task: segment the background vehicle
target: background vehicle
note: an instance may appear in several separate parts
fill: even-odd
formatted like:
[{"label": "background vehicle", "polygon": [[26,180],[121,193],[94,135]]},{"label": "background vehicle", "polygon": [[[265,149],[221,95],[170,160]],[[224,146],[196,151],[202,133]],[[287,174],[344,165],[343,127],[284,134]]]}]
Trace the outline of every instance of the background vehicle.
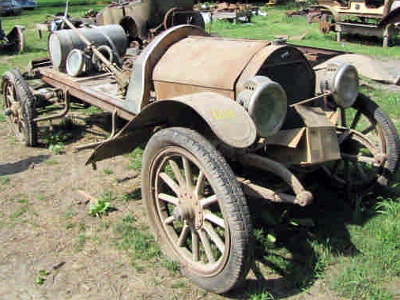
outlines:
[{"label": "background vehicle", "polygon": [[22,8],[20,4],[17,1],[13,0],[1,0],[0,3],[0,16],[18,15],[21,14],[22,10]]},{"label": "background vehicle", "polygon": [[391,38],[398,35],[400,28],[400,0],[370,1],[371,0],[358,1],[336,1],[322,0],[317,7],[322,9],[320,29],[323,34],[333,30],[337,32],[337,41],[341,40],[342,33],[359,34],[369,36],[383,37],[383,46],[387,46]]},{"label": "background vehicle", "polygon": [[[142,194],[151,226],[165,253],[180,264],[182,272],[201,287],[219,293],[227,292],[241,284],[249,270],[253,259],[252,228],[246,196],[257,197],[270,201],[291,203],[303,206],[312,202],[314,196],[301,181],[301,175],[320,169],[326,174],[329,182],[344,190],[364,190],[376,184],[385,185],[397,168],[400,148],[398,135],[391,121],[372,100],[358,92],[358,75],[354,67],[336,61],[316,74],[302,51],[279,40],[272,41],[239,40],[210,37],[201,27],[186,24],[167,28],[147,42],[130,41],[123,26],[117,25],[77,29],[67,20],[64,21],[73,29],[53,32],[49,39],[49,58],[32,61],[32,69],[23,76],[14,69],[3,75],[2,90],[5,112],[11,128],[25,145],[34,146],[38,142],[37,123],[65,116],[72,101],[76,100],[97,106],[111,113],[114,121],[112,136],[105,141],[84,146],[95,150],[88,161],[89,165],[130,151],[145,143],[142,171]],[[115,117],[124,118],[128,122],[121,131],[116,132]],[[45,109],[50,104],[60,104],[60,112],[52,115]],[[165,6],[164,15],[172,8]],[[29,79],[35,79],[30,86]]]},{"label": "background vehicle", "polygon": [[37,6],[37,2],[32,0],[17,0],[18,4],[20,4],[23,10],[34,10]]}]

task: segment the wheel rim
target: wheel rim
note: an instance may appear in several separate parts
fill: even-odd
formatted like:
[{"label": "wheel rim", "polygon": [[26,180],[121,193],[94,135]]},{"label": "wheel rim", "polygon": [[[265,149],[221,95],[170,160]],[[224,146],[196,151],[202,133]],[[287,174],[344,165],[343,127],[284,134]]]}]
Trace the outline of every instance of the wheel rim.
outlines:
[{"label": "wheel rim", "polygon": [[10,128],[15,136],[16,136],[18,140],[23,141],[25,140],[25,124],[23,116],[22,107],[17,95],[16,89],[14,84],[9,81],[7,81],[4,86],[3,91],[4,89],[4,111],[8,112],[6,118]]},{"label": "wheel rim", "polygon": [[173,146],[164,149],[157,155],[151,169],[151,186],[158,222],[168,240],[169,244],[179,258],[196,273],[206,276],[211,276],[218,273],[224,266],[226,262],[230,245],[230,237],[228,224],[224,217],[222,206],[209,181],[207,173],[196,158],[187,151],[179,147]]},{"label": "wheel rim", "polygon": [[340,109],[340,115],[336,129],[338,137],[341,154],[341,160],[336,161],[329,164],[324,167],[328,174],[338,183],[355,187],[365,187],[376,182],[379,175],[383,172],[383,168],[387,159],[385,139],[382,129],[370,113],[361,107],[354,108]]}]

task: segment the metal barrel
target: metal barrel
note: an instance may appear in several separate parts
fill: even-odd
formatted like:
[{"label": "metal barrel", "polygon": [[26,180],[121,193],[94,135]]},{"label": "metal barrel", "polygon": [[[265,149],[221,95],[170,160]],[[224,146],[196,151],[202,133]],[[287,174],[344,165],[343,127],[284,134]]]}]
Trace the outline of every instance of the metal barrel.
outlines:
[{"label": "metal barrel", "polygon": [[[49,56],[55,68],[60,69],[64,69],[66,64],[67,57],[70,51],[74,49],[84,50],[87,46],[73,30],[67,29],[68,30],[53,31],[49,37],[48,48]],[[88,28],[83,28],[77,29],[95,46],[107,45],[116,53],[121,56],[126,52],[127,46],[127,38],[124,29],[119,25],[107,25]]]}]

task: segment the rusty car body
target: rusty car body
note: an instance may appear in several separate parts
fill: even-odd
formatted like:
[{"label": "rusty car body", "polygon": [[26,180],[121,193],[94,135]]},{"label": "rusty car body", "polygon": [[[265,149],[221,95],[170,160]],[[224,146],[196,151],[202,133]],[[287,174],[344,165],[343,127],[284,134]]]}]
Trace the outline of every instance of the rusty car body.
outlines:
[{"label": "rusty car body", "polygon": [[[248,205],[245,196],[304,206],[312,203],[313,195],[302,182],[300,174],[322,169],[329,183],[346,190],[364,190],[376,184],[386,185],[397,168],[400,148],[398,135],[393,124],[376,103],[358,91],[358,71],[351,65],[335,61],[317,72],[311,66],[312,51],[291,46],[280,40],[273,41],[213,38],[199,26],[183,24],[166,28],[146,43],[142,41],[130,42],[125,31],[138,38],[148,39],[150,28],[158,27],[157,22],[150,23],[133,19],[136,29],[132,32],[118,25],[110,25],[78,29],[66,19],[71,29],[53,32],[49,39],[49,58],[33,60],[29,72],[21,74],[14,69],[3,74],[2,92],[5,115],[14,134],[29,147],[38,143],[37,123],[64,117],[75,100],[93,105],[113,114],[113,131],[107,140],[79,147],[80,149],[95,148],[87,163],[95,165],[99,161],[129,152],[138,147],[144,147],[141,190],[149,221],[155,235],[166,255],[179,262],[182,273],[203,288],[218,293],[224,293],[240,285],[246,277],[253,260],[252,227]],[[155,16],[161,25],[178,0],[170,6],[163,6],[164,17]],[[60,105],[59,113],[45,113],[49,104]],[[116,117],[126,119],[126,125],[117,132]]]},{"label": "rusty car body", "polygon": [[383,46],[388,46],[392,38],[398,35],[400,28],[400,0],[357,0],[341,1],[321,0],[318,5],[312,7],[315,16],[315,9],[320,9],[320,13],[318,17],[320,21],[320,30],[323,34],[333,30],[337,33],[337,41],[341,41],[342,33],[357,34],[368,36],[374,36],[383,38]]}]

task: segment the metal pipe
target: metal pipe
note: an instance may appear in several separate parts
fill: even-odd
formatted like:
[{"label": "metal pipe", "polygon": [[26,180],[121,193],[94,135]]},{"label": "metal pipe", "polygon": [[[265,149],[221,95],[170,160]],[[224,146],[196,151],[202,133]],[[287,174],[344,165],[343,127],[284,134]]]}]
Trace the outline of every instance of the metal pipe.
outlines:
[{"label": "metal pipe", "polygon": [[60,113],[48,116],[36,118],[35,117],[34,122],[45,121],[51,120],[58,119],[63,117],[68,113],[70,105],[69,94],[68,90],[66,90],[64,94],[66,95],[64,96],[65,104],[63,109]]},{"label": "metal pipe", "polygon": [[[270,159],[255,154],[251,154],[245,153],[246,154],[237,155],[238,160],[241,164],[267,171],[281,178],[288,186],[292,188],[296,196],[292,202],[303,206],[311,203],[313,199],[312,193],[306,190],[301,183],[293,173],[287,169],[287,167],[280,163]],[[249,186],[255,188],[262,193],[261,194],[265,193],[266,195],[270,194],[269,190],[253,184]],[[273,197],[277,197],[276,194],[279,196],[280,195],[274,192]],[[283,196],[282,201],[284,200],[286,196]],[[292,199],[287,198],[287,200],[292,201]]]}]

